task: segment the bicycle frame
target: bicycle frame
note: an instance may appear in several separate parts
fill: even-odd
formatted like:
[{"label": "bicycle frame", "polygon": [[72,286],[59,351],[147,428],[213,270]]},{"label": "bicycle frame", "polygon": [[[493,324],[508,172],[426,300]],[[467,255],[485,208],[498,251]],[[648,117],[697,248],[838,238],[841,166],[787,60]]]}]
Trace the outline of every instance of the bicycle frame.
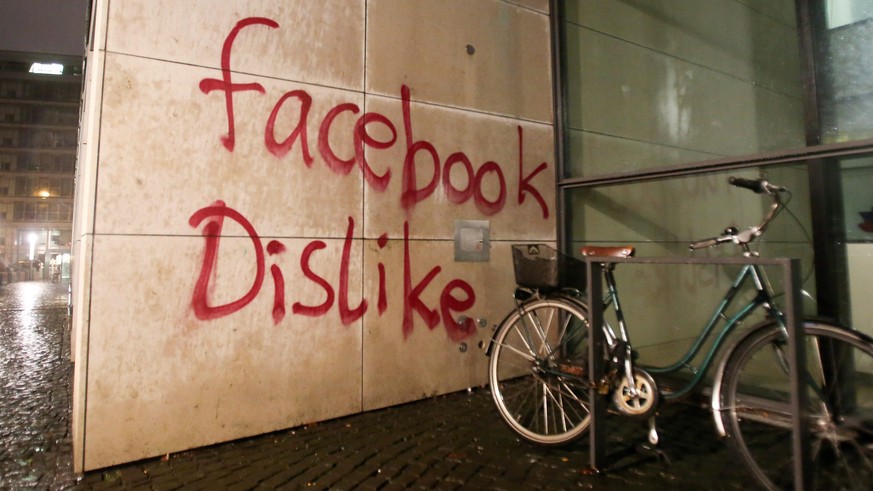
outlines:
[{"label": "bicycle frame", "polygon": [[[772,486],[766,450],[762,460],[750,446],[772,443],[744,439],[745,432],[758,437],[759,427],[748,429],[747,422],[764,423],[783,432],[775,439],[784,444],[790,429],[791,453],[777,471],[792,469],[795,483],[808,484],[814,471],[810,464],[812,436],[839,458],[848,449],[859,455],[865,486],[873,472],[869,451],[873,435],[868,417],[870,408],[854,413],[856,402],[870,400],[870,393],[850,390],[869,387],[869,379],[857,378],[853,357],[843,358],[844,350],[873,359],[873,341],[831,323],[802,320],[800,259],[760,260],[750,245],[766,231],[768,226],[790,200],[789,190],[761,179],[729,178],[729,184],[769,196],[773,201],[760,224],[743,230],[729,225],[721,235],[689,243],[690,251],[731,243],[739,247],[745,259],[633,259],[631,246],[583,247],[580,252],[586,259],[587,294],[582,294],[570,283],[547,282],[543,292],[516,266],[516,276],[523,279],[516,291],[516,311],[509,314],[496,330],[487,350],[492,394],[502,417],[520,436],[536,444],[558,445],[575,440],[587,429],[590,437],[592,469],[601,468],[605,458],[602,418],[609,404],[623,416],[648,419],[650,445],[659,444],[655,419],[660,396],[670,401],[687,395],[701,383],[712,367],[715,372],[711,409],[720,435],[737,435],[730,439],[757,480],[766,486]],[[730,265],[739,270],[700,330],[695,333],[683,354],[661,366],[638,365],[619,297],[614,268],[619,263]],[[771,266],[781,267],[785,290],[784,310],[773,302],[776,296],[764,270]],[[658,389],[672,373],[689,368],[665,392]],[[841,458],[829,474],[841,478],[849,458]],[[754,315],[763,321],[740,332],[740,325]],[[615,329],[603,317],[606,310],[613,310],[618,324]],[[583,405],[579,410],[566,410],[577,402]],[[508,379],[519,379],[517,384],[503,386]],[[862,374],[869,376],[871,360]],[[841,418],[844,412],[858,420]],[[817,407],[808,407],[814,396]],[[813,412],[819,419],[807,419]]]},{"label": "bicycle frame", "polygon": [[[640,366],[647,372],[656,376],[668,375],[689,367],[693,375],[690,381],[677,390],[662,395],[667,400],[677,399],[687,394],[700,383],[712,364],[728,337],[743,320],[760,307],[764,307],[770,316],[783,324],[783,316],[772,300],[773,296],[765,273],[760,265],[745,265],[737,275],[721,301],[716,307],[707,323],[696,337],[691,347],[674,363],[662,367]],[[609,346],[614,346],[617,339],[623,339],[628,349],[622,361],[627,374],[632,371],[631,343],[619,300],[617,285],[612,268],[605,268],[604,273],[607,292],[604,301],[604,311],[612,304],[619,326],[618,336],[607,323],[602,327]],[[743,306],[731,317],[727,317],[725,313],[748,280],[752,281],[757,294],[754,298]],[[690,362],[700,353],[708,339],[715,335],[712,344],[698,367],[694,367]],[[719,320],[725,320],[724,325],[719,329]]]}]

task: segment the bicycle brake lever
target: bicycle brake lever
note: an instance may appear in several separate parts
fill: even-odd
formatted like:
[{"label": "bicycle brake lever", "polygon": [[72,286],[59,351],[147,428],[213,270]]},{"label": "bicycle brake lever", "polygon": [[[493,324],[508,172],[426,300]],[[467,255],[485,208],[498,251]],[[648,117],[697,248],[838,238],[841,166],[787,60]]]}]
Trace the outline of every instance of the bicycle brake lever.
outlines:
[{"label": "bicycle brake lever", "polygon": [[739,229],[735,227],[729,227],[725,229],[725,235],[720,236],[689,243],[689,249],[692,250],[714,247],[722,243],[734,241]]},{"label": "bicycle brake lever", "polygon": [[714,237],[712,238],[706,239],[698,241],[692,242],[689,245],[689,250],[694,250],[706,248],[713,247],[719,244],[720,237]]}]

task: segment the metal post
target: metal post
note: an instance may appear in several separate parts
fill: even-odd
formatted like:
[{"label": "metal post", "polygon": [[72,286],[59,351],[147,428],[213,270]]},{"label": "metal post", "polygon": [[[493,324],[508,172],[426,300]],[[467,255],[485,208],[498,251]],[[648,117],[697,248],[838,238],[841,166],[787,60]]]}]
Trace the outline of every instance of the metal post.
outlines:
[{"label": "metal post", "polygon": [[605,465],[606,456],[605,445],[605,430],[606,400],[599,392],[596,384],[603,378],[603,333],[601,328],[603,324],[603,294],[602,275],[603,265],[599,262],[588,260],[587,265],[587,272],[589,323],[588,327],[589,349],[589,370],[591,380],[596,383],[589,390],[590,420],[589,432],[590,452],[590,468],[598,473]]},{"label": "metal post", "polygon": [[717,258],[635,258],[585,257],[587,269],[589,329],[589,369],[593,383],[589,391],[590,416],[589,437],[591,469],[598,472],[606,466],[605,430],[606,400],[598,391],[597,385],[603,377],[604,365],[603,352],[603,294],[602,273],[607,264],[620,263],[643,264],[703,264],[742,265],[753,263],[765,266],[776,266],[782,269],[785,292],[784,319],[788,335],[788,351],[790,400],[792,416],[792,449],[794,461],[795,490],[811,489],[813,475],[809,447],[810,435],[808,420],[808,389],[806,381],[806,362],[801,289],[802,279],[799,259]]},{"label": "metal post", "polygon": [[812,468],[809,448],[808,397],[806,378],[806,356],[804,338],[805,333],[802,318],[802,300],[800,289],[802,282],[800,271],[800,261],[796,259],[782,260],[783,280],[785,291],[785,303],[784,308],[786,327],[788,332],[789,366],[789,377],[791,393],[792,425],[793,434],[792,445],[795,489],[799,491],[811,489],[812,477]]}]

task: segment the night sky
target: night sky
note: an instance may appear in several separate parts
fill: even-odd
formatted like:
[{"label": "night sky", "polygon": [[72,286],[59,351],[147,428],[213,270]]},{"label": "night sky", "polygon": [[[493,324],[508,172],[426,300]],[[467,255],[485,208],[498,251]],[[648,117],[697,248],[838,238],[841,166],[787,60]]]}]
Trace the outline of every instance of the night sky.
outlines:
[{"label": "night sky", "polygon": [[40,53],[82,56],[84,52],[84,40],[87,27],[86,6],[91,0],[0,0],[0,51],[22,51]]}]

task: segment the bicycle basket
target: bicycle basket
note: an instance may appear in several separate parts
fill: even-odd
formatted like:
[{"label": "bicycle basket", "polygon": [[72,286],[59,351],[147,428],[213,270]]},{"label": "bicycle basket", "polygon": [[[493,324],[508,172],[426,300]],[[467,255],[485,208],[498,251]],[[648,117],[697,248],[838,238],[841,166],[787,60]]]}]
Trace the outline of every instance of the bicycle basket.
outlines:
[{"label": "bicycle basket", "polygon": [[584,262],[561,253],[546,244],[520,244],[512,246],[515,277],[518,286],[534,289],[574,288],[581,291],[586,288],[586,270]]}]

